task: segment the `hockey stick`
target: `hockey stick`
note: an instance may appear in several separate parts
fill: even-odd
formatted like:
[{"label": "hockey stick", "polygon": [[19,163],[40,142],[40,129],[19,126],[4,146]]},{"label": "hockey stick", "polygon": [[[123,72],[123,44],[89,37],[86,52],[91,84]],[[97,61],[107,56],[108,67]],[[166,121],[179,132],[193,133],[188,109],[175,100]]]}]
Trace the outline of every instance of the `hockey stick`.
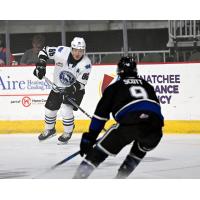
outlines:
[{"label": "hockey stick", "polygon": [[[33,179],[34,179],[40,176],[52,171],[63,164],[69,161],[78,155],[79,155],[80,151],[80,150],[72,154],[66,158],[59,162],[55,164],[48,169],[38,175],[33,177]],[[102,138],[103,137],[99,138],[96,142],[96,143],[100,141]]]},{"label": "hockey stick", "polygon": [[[40,176],[49,172],[55,169],[61,165],[65,163],[78,155],[79,155],[80,151],[77,151],[61,161],[57,163],[51,167],[47,170],[46,170],[42,173],[41,173],[37,176],[33,177],[36,178],[40,175]],[[56,85],[57,84],[52,83],[48,78],[44,76],[43,78],[44,78],[46,82],[50,84],[52,87],[61,92],[63,92],[63,91],[59,89]],[[91,119],[93,118],[88,114],[79,106],[70,98],[68,98],[68,100],[70,99],[71,101],[72,104],[79,109]],[[106,132],[107,130],[104,128],[103,130]],[[96,141],[98,142],[101,138]]]},{"label": "hockey stick", "polygon": [[78,155],[79,155],[80,151],[78,151],[74,153],[69,156],[61,161],[52,166],[48,169],[41,173],[33,177],[33,179],[34,179],[43,175],[52,171],[61,165],[70,160]]},{"label": "hockey stick", "polygon": [[[91,119],[93,118],[84,110],[78,105],[75,103],[77,102],[75,102],[68,96],[67,98],[70,103],[77,108],[82,112],[88,117]],[[62,91],[57,85],[52,82],[45,76],[43,78],[47,83],[51,85],[52,88],[54,88],[60,92],[63,93],[63,89]]]},{"label": "hockey stick", "polygon": [[[57,163],[51,167],[50,168],[48,171],[53,170],[59,166],[65,163],[78,155],[79,155],[80,151],[80,150],[72,154],[66,158],[61,161]],[[102,138],[99,138],[96,142],[96,143],[100,141]]]},{"label": "hockey stick", "polygon": [[[82,112],[89,118],[92,119],[92,117],[84,110],[78,105],[77,106],[76,102],[74,102],[69,96],[65,97],[68,99],[71,104],[77,108]],[[45,76],[43,78],[50,86],[51,84],[51,87],[55,89],[61,93],[63,93],[63,90],[59,88],[56,84],[51,81]],[[103,130],[106,132],[107,130],[104,128]]]}]

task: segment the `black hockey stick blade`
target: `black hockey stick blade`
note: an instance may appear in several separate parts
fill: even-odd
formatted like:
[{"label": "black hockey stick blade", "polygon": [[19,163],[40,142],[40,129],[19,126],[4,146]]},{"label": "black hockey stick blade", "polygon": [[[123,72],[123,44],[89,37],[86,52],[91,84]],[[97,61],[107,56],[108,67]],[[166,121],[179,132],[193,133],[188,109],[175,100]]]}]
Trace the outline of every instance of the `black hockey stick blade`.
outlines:
[{"label": "black hockey stick blade", "polygon": [[[66,158],[54,165],[49,169],[53,170],[57,168],[57,167],[65,163],[75,157],[80,154],[80,150],[76,152]],[[102,138],[100,138],[95,142],[99,142]]]},{"label": "black hockey stick blade", "polygon": [[39,175],[34,176],[33,179],[39,178],[40,177],[52,171],[61,165],[65,163],[78,155],[79,155],[80,151],[78,151],[74,153],[69,156],[56,164],[52,166],[48,169],[44,171],[43,172],[38,174]]},{"label": "black hockey stick blade", "polygon": [[49,169],[53,170],[57,168],[57,167],[65,163],[78,155],[79,155],[80,151],[78,151],[74,153],[61,161],[54,165]]}]

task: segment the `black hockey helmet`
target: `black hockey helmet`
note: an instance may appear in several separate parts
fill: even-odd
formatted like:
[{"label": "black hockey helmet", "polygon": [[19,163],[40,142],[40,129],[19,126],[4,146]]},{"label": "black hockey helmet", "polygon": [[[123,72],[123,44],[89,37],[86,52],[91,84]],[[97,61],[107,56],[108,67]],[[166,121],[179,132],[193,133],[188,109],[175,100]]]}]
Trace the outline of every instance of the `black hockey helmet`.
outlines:
[{"label": "black hockey helmet", "polygon": [[128,56],[126,57],[122,57],[119,62],[117,68],[117,74],[122,77],[127,77],[132,76],[137,77],[137,64],[133,58],[132,57],[128,57]]}]

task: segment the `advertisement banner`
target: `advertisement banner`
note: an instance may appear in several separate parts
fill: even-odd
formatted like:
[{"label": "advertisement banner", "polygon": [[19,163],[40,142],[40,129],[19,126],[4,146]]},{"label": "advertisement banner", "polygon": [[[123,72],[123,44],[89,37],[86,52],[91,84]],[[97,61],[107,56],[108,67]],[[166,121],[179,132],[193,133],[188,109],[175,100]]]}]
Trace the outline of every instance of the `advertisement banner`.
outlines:
[{"label": "advertisement banner", "polygon": [[[198,108],[200,101],[200,93],[198,89],[198,85],[200,81],[200,64],[196,63],[190,63],[186,64],[168,64],[138,65],[138,74],[154,86],[156,93],[161,103],[163,115],[165,116],[165,120],[200,120],[200,113]],[[29,66],[25,67],[0,67],[0,106],[1,110],[0,115],[0,120],[44,120],[44,105],[45,103],[51,88],[44,80],[38,80],[33,74],[34,66]],[[86,93],[80,106],[91,115],[92,115],[104,89],[113,81],[116,75],[116,65],[94,65],[85,89],[86,89]],[[48,66],[46,76],[52,81],[54,66]],[[84,114],[79,111],[75,111],[75,119],[88,119]],[[61,117],[59,111],[58,118]]]}]

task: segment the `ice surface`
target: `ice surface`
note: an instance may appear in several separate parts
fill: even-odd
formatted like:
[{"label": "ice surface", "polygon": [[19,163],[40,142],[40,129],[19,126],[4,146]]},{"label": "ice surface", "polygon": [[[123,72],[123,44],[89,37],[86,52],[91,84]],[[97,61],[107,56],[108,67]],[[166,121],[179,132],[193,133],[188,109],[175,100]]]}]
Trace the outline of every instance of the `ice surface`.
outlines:
[{"label": "ice surface", "polygon": [[[33,178],[42,179],[71,179],[75,171],[82,159],[79,155],[55,169],[44,174],[45,171],[58,162],[79,150],[80,134],[74,134],[67,145],[57,145],[57,137],[55,137],[43,142],[39,142],[36,134],[0,134],[0,178],[6,179],[10,178],[21,179],[29,179]],[[162,179],[171,178],[175,179],[184,178],[200,178],[200,135],[196,134],[170,134],[168,135],[164,135],[161,142],[156,149],[148,153],[146,157],[131,175],[129,179]],[[90,177],[92,179],[112,179],[116,174],[118,168],[124,159],[130,148],[130,144],[122,150],[116,157],[110,157],[96,169]]]}]

